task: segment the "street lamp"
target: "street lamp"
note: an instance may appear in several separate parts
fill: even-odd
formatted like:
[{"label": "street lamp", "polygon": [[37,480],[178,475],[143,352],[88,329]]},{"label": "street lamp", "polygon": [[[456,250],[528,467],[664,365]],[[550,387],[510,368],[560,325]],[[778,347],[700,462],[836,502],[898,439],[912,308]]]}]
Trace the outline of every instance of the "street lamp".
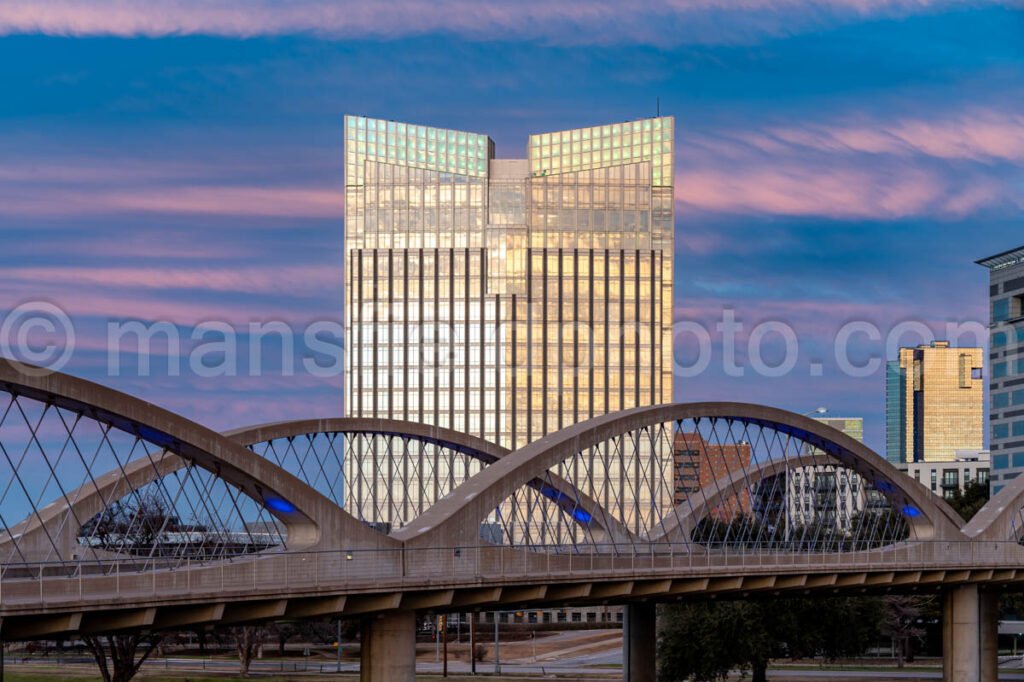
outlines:
[{"label": "street lamp", "polygon": [[[787,463],[785,471],[785,487],[787,499],[784,499],[786,522],[785,538],[788,541],[790,537],[790,532],[792,521],[790,510],[790,506],[788,498],[791,492],[790,483],[790,468]],[[803,414],[803,416],[810,417],[818,417],[825,414],[829,411],[827,407],[821,406]]]}]

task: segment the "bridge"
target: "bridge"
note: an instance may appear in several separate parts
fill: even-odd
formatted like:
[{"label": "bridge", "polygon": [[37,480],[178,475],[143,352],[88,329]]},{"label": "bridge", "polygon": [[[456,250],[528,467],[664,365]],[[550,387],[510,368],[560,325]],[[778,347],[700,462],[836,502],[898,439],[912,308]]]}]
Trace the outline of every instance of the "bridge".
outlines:
[{"label": "bridge", "polygon": [[322,419],[271,424],[219,433],[154,405],[90,382],[0,360],[0,636],[12,640],[322,617],[361,618],[364,622],[361,673],[365,680],[414,680],[416,613],[609,604],[626,604],[626,674],[631,681],[654,679],[654,607],[658,602],[726,597],[879,592],[942,593],[945,600],[945,679],[995,681],[998,592],[1024,583],[1024,549],[1021,545],[1024,479],[1010,484],[967,524],[941,499],[857,441],[811,418],[764,406],[724,402],[659,405],[605,415],[574,425],[512,452],[479,438],[432,426],[384,419]]}]

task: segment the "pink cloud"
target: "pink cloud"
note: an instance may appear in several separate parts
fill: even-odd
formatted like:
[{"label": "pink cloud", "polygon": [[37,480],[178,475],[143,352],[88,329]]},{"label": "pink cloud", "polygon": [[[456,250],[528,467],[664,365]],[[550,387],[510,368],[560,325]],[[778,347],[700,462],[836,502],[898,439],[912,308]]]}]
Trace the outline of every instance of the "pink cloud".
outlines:
[{"label": "pink cloud", "polygon": [[249,216],[324,218],[341,218],[343,214],[344,191],[340,188],[268,187],[189,187],[152,191],[136,191],[126,195],[112,195],[103,206],[116,211],[141,211],[148,212],[221,214]]},{"label": "pink cloud", "polygon": [[[785,321],[798,320],[820,320],[823,316],[836,320],[874,319],[882,316],[894,319],[911,315],[920,309],[911,304],[900,304],[859,303],[847,301],[823,300],[785,300],[765,299],[761,300],[743,300],[744,310],[756,311],[756,316],[737,310],[737,316],[742,315],[750,320],[777,319]],[[727,300],[707,298],[689,297],[684,304],[675,307],[674,314],[678,319],[689,319],[720,318],[724,308],[731,306]]]},{"label": "pink cloud", "polygon": [[65,284],[52,284],[41,282],[37,284],[22,283],[4,286],[0,302],[0,309],[9,310],[25,302],[42,300],[52,302],[73,318],[92,317],[103,319],[127,319],[147,321],[165,321],[182,325],[193,325],[201,321],[216,320],[239,324],[255,321],[280,320],[290,322],[306,322],[320,318],[341,321],[341,288],[337,287],[337,309],[330,308],[330,298],[317,300],[252,297],[239,300],[230,300],[225,297],[199,301],[186,297],[169,298],[156,295],[148,296],[128,288],[111,291],[103,288],[86,288],[76,289]]},{"label": "pink cloud", "polygon": [[731,241],[724,235],[707,231],[698,231],[691,229],[677,235],[678,242],[682,244],[683,248],[692,253],[698,255],[706,255],[717,252],[722,248],[730,244]]},{"label": "pink cloud", "polygon": [[[44,244],[47,255],[54,258],[66,258],[71,256],[80,261],[87,259],[121,259],[125,262],[145,262],[151,260],[166,262],[170,259],[184,259],[191,262],[199,262],[215,260],[251,260],[265,256],[265,252],[252,243],[226,239],[220,242],[208,240],[198,252],[190,235],[163,235],[153,232],[135,231],[130,235],[119,234],[115,237],[105,237],[90,235],[88,240],[49,240]],[[14,257],[37,257],[43,247],[37,240],[5,244],[4,251],[6,255]],[[338,244],[340,249],[341,238],[339,226]]]},{"label": "pink cloud", "polygon": [[122,189],[98,188],[90,190],[82,188],[49,188],[44,192],[9,192],[0,205],[0,215],[17,216],[40,216],[88,214],[135,213],[196,214],[256,217],[341,218],[344,211],[344,193],[341,187],[226,186],[169,186]]},{"label": "pink cloud", "polygon": [[19,282],[34,284],[43,283],[49,286],[70,287],[94,286],[119,288],[134,291],[141,289],[175,290],[187,289],[254,294],[316,294],[328,288],[341,288],[342,272],[340,264],[336,267],[327,265],[307,266],[234,266],[230,268],[157,268],[101,267],[97,268],[49,266],[26,268],[6,268],[0,276],[0,280],[12,284]]},{"label": "pink cloud", "polygon": [[[267,261],[269,251],[264,239],[241,239],[238,230],[253,229],[248,222],[217,224],[218,233],[212,233],[204,226],[197,228],[202,234],[202,249],[196,249],[197,229],[186,219],[180,219],[180,228],[152,227],[131,220],[126,226],[101,234],[85,230],[68,239],[54,239],[45,233],[40,233],[36,239],[5,244],[4,253],[10,256],[36,259],[43,250],[52,261],[89,264],[116,263],[120,266],[125,265],[147,266],[158,262],[160,267],[168,267],[169,263],[189,265],[200,269],[209,267],[205,263],[218,260],[217,267],[224,267],[229,263],[237,263],[244,267]],[[335,229],[322,232],[325,248],[336,249],[339,260],[342,252],[342,225],[340,220]],[[299,263],[310,259],[305,256],[297,258]],[[284,262],[277,259],[272,267]],[[0,270],[0,283],[5,273]]]},{"label": "pink cloud", "polygon": [[824,169],[789,161],[784,163],[766,163],[732,170],[720,169],[694,170],[676,174],[676,197],[683,205],[684,212],[687,207],[716,212],[763,213],[793,215],[817,215],[844,218],[876,218],[889,219],[930,212],[939,200],[945,196],[946,185],[937,175],[913,168],[893,177],[863,169],[844,167]]},{"label": "pink cloud", "polygon": [[[158,157],[123,154],[97,159],[74,150],[54,153],[43,158],[9,155],[0,161],[0,216],[37,217],[126,213],[198,214],[252,217],[341,219],[344,211],[344,189],[340,178],[325,183],[322,179],[330,169],[340,173],[340,161],[308,149],[279,149],[273,160],[274,177],[318,178],[306,184],[280,185],[267,180],[268,162],[239,147],[239,154],[225,158],[214,154],[204,158],[183,160],[165,148]],[[286,159],[277,160],[283,150]],[[19,143],[30,148],[29,140]]]},{"label": "pink cloud", "polygon": [[765,149],[773,148],[773,139],[782,143],[832,152],[858,152],[901,155],[918,154],[946,159],[997,160],[1024,162],[1024,114],[1005,112],[987,109],[977,109],[943,119],[905,119],[892,122],[838,123],[822,125],[809,125],[798,128],[770,128],[760,136],[755,135],[747,138],[749,142]]},{"label": "pink cloud", "polygon": [[[99,376],[92,374],[91,379],[185,416],[218,431],[285,420],[333,417],[342,415],[343,394],[339,377],[321,378],[293,382],[293,378],[265,378],[223,377],[206,380],[191,377],[134,379]],[[238,395],[241,390],[247,395],[243,398]]]},{"label": "pink cloud", "polygon": [[[732,310],[736,321],[744,325],[737,337],[744,340],[755,325],[768,320],[783,322],[793,328],[797,334],[818,340],[832,341],[840,329],[849,322],[866,322],[873,325],[880,331],[883,341],[897,324],[908,321],[920,323],[931,329],[936,339],[944,339],[950,336],[947,332],[961,335],[954,340],[965,344],[985,343],[972,332],[986,333],[987,320],[967,318],[951,319],[944,308],[917,301],[911,303],[899,301],[860,303],[851,301],[819,299],[811,300],[739,299],[734,302],[727,298],[688,297],[685,303],[674,307],[674,319],[695,321],[705,326],[713,339],[720,337],[716,324],[721,321],[726,310]],[[900,340],[906,343],[918,343],[921,339],[908,331]]]},{"label": "pink cloud", "polygon": [[999,205],[1020,206],[1020,194],[1013,177],[995,164],[1009,163],[1024,167],[1024,116],[991,109],[975,109],[965,113],[931,119],[878,120],[862,117],[856,125],[844,121],[721,131],[679,135],[679,155],[686,165],[676,175],[676,196],[683,208],[714,212],[757,213],[804,216],[815,215],[846,219],[896,219],[914,215],[961,216]]},{"label": "pink cloud", "polygon": [[[51,0],[44,4],[27,0],[8,0],[0,6],[0,33],[40,33],[70,35],[160,36],[186,34],[205,34],[246,37],[256,35],[310,32],[335,36],[399,36],[441,31],[483,37],[514,35],[576,43],[604,43],[628,40],[666,43],[740,40],[749,31],[771,34],[790,32],[804,25],[875,15],[898,15],[929,10],[946,3],[928,0],[752,0],[655,0],[626,13],[615,0],[595,0],[585,3],[562,0],[524,0],[514,3],[491,0],[445,0],[436,4],[409,0],[336,3],[325,0],[295,0],[286,4],[264,0],[167,0],[158,6],[144,0],[123,0],[115,4],[74,0]],[[687,20],[700,14],[739,14],[743,28],[720,24],[717,32],[687,30]]]}]

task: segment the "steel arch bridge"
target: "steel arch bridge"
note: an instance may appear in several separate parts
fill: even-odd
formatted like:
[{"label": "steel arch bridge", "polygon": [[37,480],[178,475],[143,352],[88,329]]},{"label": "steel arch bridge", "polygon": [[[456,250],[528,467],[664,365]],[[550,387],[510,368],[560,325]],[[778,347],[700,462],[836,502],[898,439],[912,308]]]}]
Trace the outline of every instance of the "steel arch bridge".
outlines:
[{"label": "steel arch bridge", "polygon": [[492,608],[498,605],[554,605],[647,602],[725,594],[926,589],[945,586],[1005,586],[1024,581],[1024,550],[1021,546],[1024,479],[1007,486],[967,525],[943,500],[853,439],[813,419],[768,407],[738,403],[691,403],[640,408],[590,419],[511,452],[481,439],[432,426],[384,419],[321,419],[262,425],[221,434],[141,400],[74,377],[0,360],[0,633],[7,639],[285,619]]}]

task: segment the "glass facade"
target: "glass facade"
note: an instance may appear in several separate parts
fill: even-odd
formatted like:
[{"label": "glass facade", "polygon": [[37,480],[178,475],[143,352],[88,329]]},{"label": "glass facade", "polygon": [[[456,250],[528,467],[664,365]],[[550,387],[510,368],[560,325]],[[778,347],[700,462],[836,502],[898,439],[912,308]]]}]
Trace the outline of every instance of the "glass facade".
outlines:
[{"label": "glass facade", "polygon": [[984,411],[983,350],[979,348],[956,348],[942,341],[914,348],[900,348],[898,360],[887,365],[887,458],[898,463],[930,461],[946,461],[954,459],[958,450],[981,450],[984,444]]},{"label": "glass facade", "polygon": [[533,135],[529,137],[528,150],[531,177],[538,177],[569,172],[592,170],[634,163],[646,162],[651,164],[651,184],[660,187],[671,187],[673,183],[673,118],[667,117]]},{"label": "glass facade", "polygon": [[[442,426],[515,448],[569,425],[611,411],[672,401],[671,347],[674,202],[672,180],[673,118],[667,117],[529,136],[526,159],[494,159],[494,144],[484,135],[352,116],[345,117],[346,415],[357,417],[386,417]],[[672,471],[672,448],[643,445],[630,457],[605,457],[586,480],[564,473],[596,498],[621,496],[623,476],[640,462]],[[668,484],[637,495],[636,507],[622,512],[627,525],[640,524],[643,509],[672,508],[672,488]],[[351,474],[391,486],[388,455],[354,454],[360,470]],[[523,499],[503,506],[494,522],[532,517],[544,501],[528,490]],[[451,480],[424,484],[453,487],[474,472],[451,470]],[[367,452],[387,453],[386,443],[366,444]],[[369,508],[358,513],[369,519],[376,513]],[[387,521],[400,525],[400,515]]]},{"label": "glass facade", "polygon": [[989,378],[990,402],[990,446],[993,462],[992,484],[994,493],[1004,484],[1024,472],[1024,392],[1021,386],[1024,382],[1024,307],[1024,246],[976,262],[990,270],[990,360],[992,371]]},{"label": "glass facade", "polygon": [[494,144],[484,135],[353,116],[345,117],[346,160],[345,253],[346,264],[346,414],[410,420],[452,428],[514,448],[576,422],[611,411],[672,401],[671,345],[674,200],[673,195],[673,118],[666,117],[529,136],[526,159],[494,159]]},{"label": "glass facade", "polygon": [[367,173],[366,161],[481,178],[486,177],[488,160],[493,156],[493,143],[484,135],[349,115],[345,120],[346,136],[346,186],[362,185]]},{"label": "glass facade", "polygon": [[901,368],[899,360],[886,362],[886,458],[890,463],[897,464],[907,461],[905,428],[906,424],[905,373]]}]

